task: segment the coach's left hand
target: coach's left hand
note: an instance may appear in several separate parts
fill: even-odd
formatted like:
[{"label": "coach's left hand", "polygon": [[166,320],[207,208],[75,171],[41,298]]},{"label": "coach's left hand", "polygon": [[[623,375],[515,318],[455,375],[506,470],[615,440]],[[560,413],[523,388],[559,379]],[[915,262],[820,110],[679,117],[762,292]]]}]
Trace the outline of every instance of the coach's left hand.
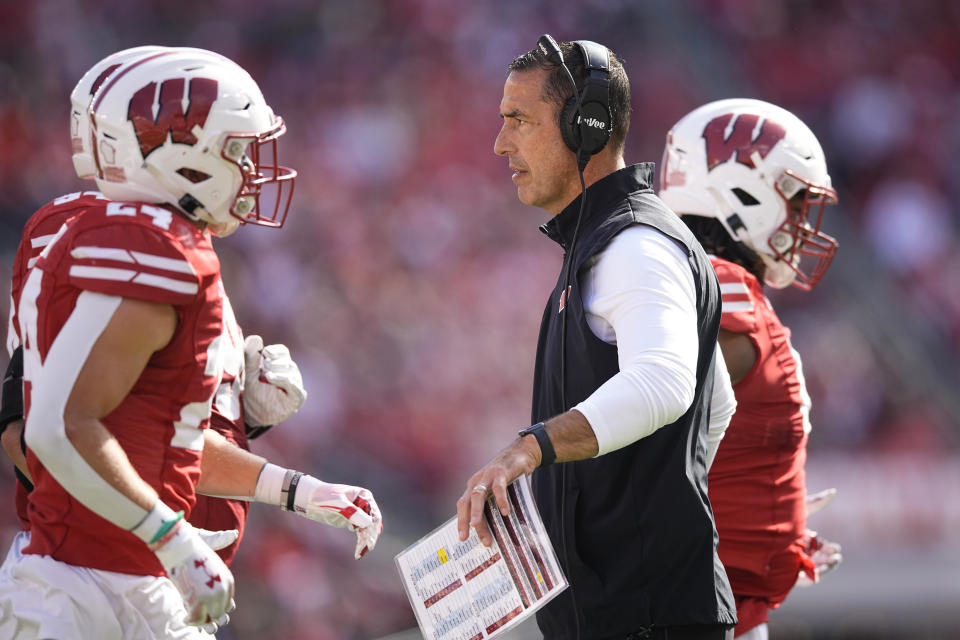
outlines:
[{"label": "coach's left hand", "polygon": [[494,540],[483,516],[483,509],[488,495],[491,491],[502,515],[508,515],[510,507],[506,489],[507,485],[522,475],[529,475],[540,464],[540,451],[535,439],[530,437],[516,439],[483,468],[471,476],[467,482],[465,491],[457,502],[457,513],[459,537],[462,542],[469,537],[469,528],[473,527],[482,543],[489,547]]}]

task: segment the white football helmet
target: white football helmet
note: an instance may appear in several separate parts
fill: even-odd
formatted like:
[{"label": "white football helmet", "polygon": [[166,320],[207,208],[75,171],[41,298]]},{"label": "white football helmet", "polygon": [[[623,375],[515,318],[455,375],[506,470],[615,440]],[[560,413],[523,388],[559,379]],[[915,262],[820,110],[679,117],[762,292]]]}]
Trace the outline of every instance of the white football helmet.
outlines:
[{"label": "white football helmet", "polygon": [[[286,131],[282,118],[275,116],[254,80],[239,66],[216,53],[196,49],[169,49],[132,63],[115,73],[96,93],[89,107],[98,189],[112,200],[152,202],[172,205],[193,220],[207,223],[212,233],[223,236],[233,232],[241,222],[277,227],[283,225],[292,195],[295,170],[277,164],[277,139]],[[265,206],[265,195],[272,196],[273,202]]]},{"label": "white football helmet", "polygon": [[765,266],[764,280],[777,289],[791,284],[807,291],[821,279],[838,249],[836,240],[820,231],[824,206],[837,202],[820,144],[810,129],[792,113],[767,102],[751,99],[727,99],[706,104],[685,115],[668,133],[662,163],[660,198],[678,214],[702,216],[718,220],[731,237],[757,252]]},{"label": "white football helmet", "polygon": [[71,108],[70,117],[70,132],[74,166],[79,179],[93,179],[96,172],[94,161],[90,148],[90,123],[87,110],[93,95],[109,76],[127,63],[163,50],[163,47],[153,46],[140,46],[116,52],[104,58],[91,67],[75,86],[70,95]]}]

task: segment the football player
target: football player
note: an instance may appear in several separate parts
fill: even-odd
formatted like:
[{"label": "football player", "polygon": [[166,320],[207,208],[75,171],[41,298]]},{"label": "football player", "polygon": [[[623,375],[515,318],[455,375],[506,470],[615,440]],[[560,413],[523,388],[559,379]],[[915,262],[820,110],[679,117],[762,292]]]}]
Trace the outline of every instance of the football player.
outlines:
[{"label": "football player", "polygon": [[[247,74],[218,55],[161,51],[147,55],[110,75],[103,98],[92,105],[101,110],[94,152],[98,185],[113,201],[98,194],[67,196],[49,205],[65,218],[83,212],[55,233],[32,236],[48,246],[22,283],[16,325],[24,339],[29,474],[37,481],[29,509],[33,534],[24,556],[5,563],[2,580],[4,637],[101,637],[118,632],[123,637],[190,637],[191,631],[174,618],[185,602],[191,624],[209,624],[221,619],[233,592],[230,571],[171,506],[189,510],[199,470],[207,492],[272,502],[316,520],[358,530],[358,555],[374,545],[380,526],[377,506],[367,490],[326,483],[267,463],[203,429],[218,387],[217,407],[236,416],[245,357],[258,373],[244,390],[260,403],[257,426],[288,409],[276,400],[297,394],[276,388],[300,377],[288,355],[249,338],[245,356],[223,357],[227,341],[236,355],[240,337],[219,282],[219,269],[206,229],[229,233],[242,221],[280,226],[289,203],[279,191],[271,214],[260,214],[260,189],[270,182],[292,182],[292,170],[258,162],[260,145],[273,145],[284,130]],[[113,616],[86,616],[83,608],[111,608]],[[78,597],[72,591],[92,586],[102,593]],[[234,463],[228,474],[206,460]],[[160,102],[155,120],[150,112],[158,85]],[[235,374],[233,380],[219,378],[223,364]],[[189,85],[187,113],[180,100]],[[71,606],[43,607],[61,599]],[[160,577],[165,571],[181,590]]]},{"label": "football player", "polygon": [[708,488],[719,536],[718,551],[737,599],[738,620],[734,636],[756,640],[767,638],[768,610],[779,607],[802,573],[813,581],[840,562],[839,546],[830,546],[830,553],[813,554],[823,544],[807,528],[805,465],[810,403],[799,357],[790,342],[790,330],[782,324],[763,292],[763,284],[779,289],[792,285],[808,291],[822,278],[836,252],[837,242],[820,229],[824,208],[837,201],[820,144],[809,128],[792,113],[760,100],[732,99],[709,103],[684,116],[669,132],[663,158],[660,197],[684,220],[710,255],[721,286],[722,311],[719,341],[733,384],[738,406],[708,474]]}]

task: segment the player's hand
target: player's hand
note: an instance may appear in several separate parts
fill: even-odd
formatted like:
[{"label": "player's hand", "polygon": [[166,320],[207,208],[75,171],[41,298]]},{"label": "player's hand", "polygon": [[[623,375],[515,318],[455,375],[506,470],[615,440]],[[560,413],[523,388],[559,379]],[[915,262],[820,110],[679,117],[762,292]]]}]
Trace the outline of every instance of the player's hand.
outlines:
[{"label": "player's hand", "polygon": [[230,603],[225,613],[219,618],[204,624],[198,625],[202,630],[211,635],[216,634],[219,629],[227,625],[230,620],[229,614],[233,612],[236,608],[235,600],[231,598]]},{"label": "player's hand", "polygon": [[382,517],[378,506],[371,492],[364,488],[346,485],[326,483],[308,475],[303,475],[297,486],[294,498],[294,507],[296,512],[312,520],[336,527],[349,529],[357,533],[357,543],[354,558],[359,559],[373,549],[382,530]]},{"label": "player's hand", "polygon": [[797,587],[808,587],[819,582],[823,575],[837,568],[842,561],[841,546],[837,543],[827,540],[814,531],[808,529],[804,536],[806,554],[814,561],[814,577],[812,578],[805,573],[801,572],[796,583]]},{"label": "player's hand", "polygon": [[255,335],[246,337],[244,347],[245,365],[244,402],[245,422],[254,427],[273,425],[287,420],[299,410],[307,396],[300,371],[285,345],[277,344],[264,347],[262,337]]},{"label": "player's hand", "polygon": [[234,589],[234,579],[230,571],[212,548],[205,543],[196,529],[182,518],[183,512],[174,512],[159,500],[155,506],[132,532],[146,542],[157,557],[170,579],[180,591],[187,614],[186,623],[197,626],[210,625],[220,626],[228,621],[227,613],[231,608]]},{"label": "player's hand", "polygon": [[215,551],[221,550],[233,544],[239,538],[239,531],[235,529],[212,531],[200,528],[196,528],[196,532],[203,541]]},{"label": "player's hand", "polygon": [[813,494],[808,494],[806,500],[806,508],[808,517],[813,514],[819,512],[825,508],[833,501],[837,494],[837,488],[829,488]]}]

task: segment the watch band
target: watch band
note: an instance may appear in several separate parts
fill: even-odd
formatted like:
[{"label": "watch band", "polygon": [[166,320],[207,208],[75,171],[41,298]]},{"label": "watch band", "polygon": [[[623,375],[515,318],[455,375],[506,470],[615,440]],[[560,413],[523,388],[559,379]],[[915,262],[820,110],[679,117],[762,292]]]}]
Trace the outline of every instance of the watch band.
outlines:
[{"label": "watch band", "polygon": [[555,450],[549,437],[545,430],[545,426],[543,422],[538,423],[523,429],[518,432],[519,437],[530,435],[535,437],[539,445],[541,452],[541,458],[540,467],[544,467],[553,463],[556,459],[556,455]]}]

